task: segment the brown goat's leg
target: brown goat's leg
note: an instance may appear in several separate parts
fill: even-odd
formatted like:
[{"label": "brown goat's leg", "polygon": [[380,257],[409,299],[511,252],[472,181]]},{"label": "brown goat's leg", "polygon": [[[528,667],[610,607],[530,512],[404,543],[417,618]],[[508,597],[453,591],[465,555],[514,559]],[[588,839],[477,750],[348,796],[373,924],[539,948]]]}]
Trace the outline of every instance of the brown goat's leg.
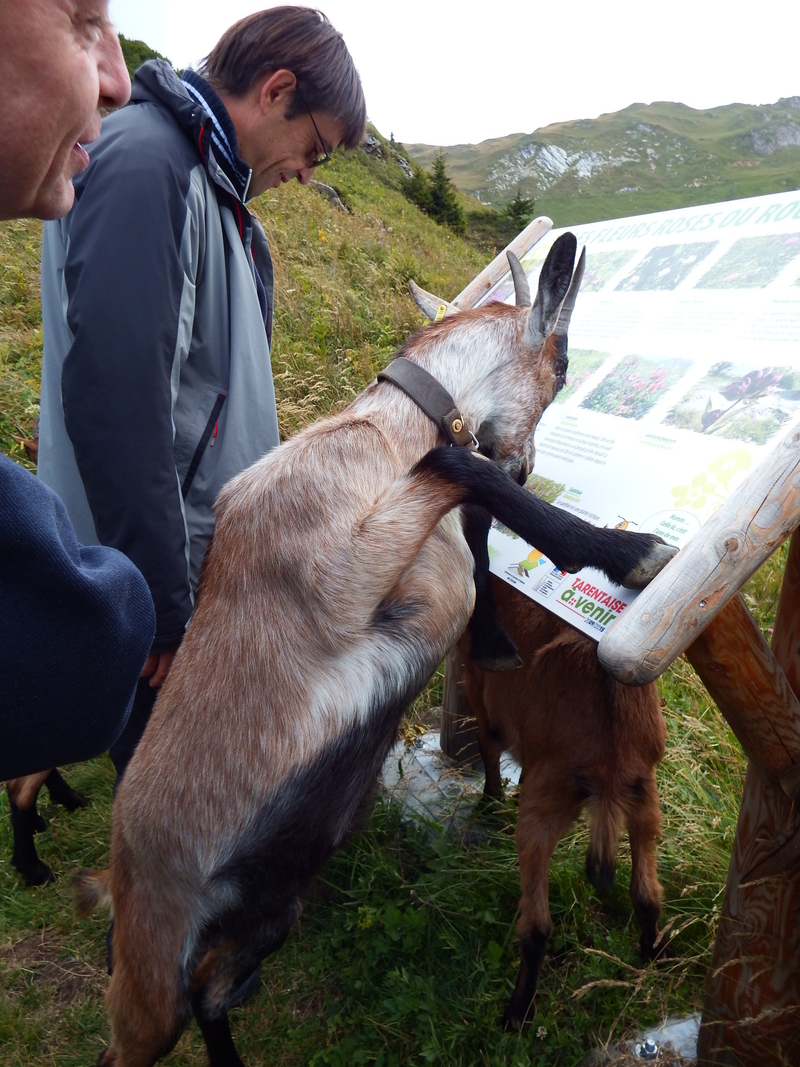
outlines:
[{"label": "brown goat's leg", "polygon": [[[112,1039],[109,1047],[98,1061],[98,1067],[151,1067],[172,1048],[189,1020],[190,1010],[188,1003],[180,1011],[177,985],[178,979],[176,959],[174,979],[170,982],[160,982],[161,968],[156,960],[152,975],[134,974],[120,949],[118,917],[114,920],[114,966],[106,997],[106,1006],[111,1022]],[[152,959],[153,955],[161,955],[153,942],[141,946],[142,955]],[[142,990],[142,981],[147,983],[147,991]]]},{"label": "brown goat's leg", "polygon": [[[473,670],[466,670],[465,680],[467,701],[477,721],[479,750],[484,767],[485,779],[483,797],[489,800],[499,800],[503,798],[503,790],[500,772],[500,761],[503,750],[502,743],[498,735],[492,730],[483,697],[486,678],[483,672]],[[466,633],[459,642],[458,648],[463,657],[470,638]]]},{"label": "brown goat's leg", "polygon": [[112,955],[113,969],[106,997],[106,1008],[111,1024],[112,1043],[98,1062],[98,1067],[151,1067],[173,1047],[191,1017],[191,1001],[179,963],[191,928],[190,903],[180,898],[169,886],[147,889],[140,880],[131,879],[124,846],[112,849],[112,881],[114,916]]},{"label": "brown goat's leg", "polygon": [[536,768],[536,774],[529,775],[520,792],[520,804],[516,836],[522,886],[517,932],[520,938],[521,960],[514,992],[503,1017],[503,1028],[518,1030],[533,1016],[532,1004],[552,925],[548,900],[548,880],[550,859],[560,839],[574,823],[580,810],[580,805],[564,795],[562,775],[542,766]]},{"label": "brown goat's leg", "polygon": [[609,893],[614,885],[616,870],[616,859],[618,851],[621,828],[621,814],[617,808],[608,803],[607,799],[602,796],[592,800],[590,831],[590,841],[586,856],[586,872],[588,880],[600,893]]},{"label": "brown goat's leg", "polygon": [[500,761],[503,749],[491,735],[487,723],[478,717],[479,737],[479,748],[485,772],[485,782],[483,796],[490,800],[503,800],[504,793],[500,769]]},{"label": "brown goat's leg", "polygon": [[661,831],[661,814],[654,773],[652,778],[637,783],[643,787],[642,794],[628,814],[628,826],[632,857],[632,871],[630,894],[634,912],[641,930],[640,950],[644,959],[655,959],[660,953],[661,946],[657,950],[658,928],[657,924],[663,897],[663,891],[657,875],[656,843]]},{"label": "brown goat's leg", "polygon": [[87,807],[89,803],[88,799],[71,787],[62,776],[56,767],[49,772],[43,783],[48,791],[52,803],[58,804],[68,811],[72,811]]},{"label": "brown goat's leg", "polygon": [[49,770],[11,780],[7,784],[10,808],[13,840],[13,848],[11,862],[12,867],[22,874],[28,886],[41,885],[54,880],[55,876],[50,868],[39,859],[34,842],[34,834],[45,829],[46,824],[37,811],[36,804],[39,791],[51,772]]},{"label": "brown goat's leg", "polygon": [[228,1020],[228,1009],[243,1003],[259,989],[261,974],[260,962],[282,946],[301,911],[299,898],[289,903],[284,911],[257,925],[258,919],[244,912],[239,916],[228,917],[228,921],[238,930],[237,940],[227,937],[208,951],[195,969],[192,1007],[208,1051],[210,1067],[244,1067],[235,1047]]}]

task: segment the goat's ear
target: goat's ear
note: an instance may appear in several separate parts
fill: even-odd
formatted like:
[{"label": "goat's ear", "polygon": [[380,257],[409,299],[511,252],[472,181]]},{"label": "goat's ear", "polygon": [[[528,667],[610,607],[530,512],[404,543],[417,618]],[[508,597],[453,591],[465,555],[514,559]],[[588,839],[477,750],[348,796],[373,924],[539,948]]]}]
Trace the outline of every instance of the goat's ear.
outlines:
[{"label": "goat's ear", "polygon": [[413,280],[409,278],[409,288],[412,296],[419,309],[430,319],[436,321],[459,312],[459,308],[452,304],[420,288]]},{"label": "goat's ear", "polygon": [[538,289],[528,320],[527,335],[529,342],[535,345],[542,344],[555,327],[561,306],[569,289],[573,274],[577,241],[572,233],[567,232],[561,235],[554,243],[549,252],[541,271]]}]

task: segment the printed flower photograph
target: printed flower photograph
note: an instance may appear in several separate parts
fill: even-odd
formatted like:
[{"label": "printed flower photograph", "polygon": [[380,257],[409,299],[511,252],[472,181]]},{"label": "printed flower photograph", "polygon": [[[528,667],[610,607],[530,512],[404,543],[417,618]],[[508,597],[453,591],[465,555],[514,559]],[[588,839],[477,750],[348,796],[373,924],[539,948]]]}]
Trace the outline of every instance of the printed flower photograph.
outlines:
[{"label": "printed flower photograph", "polygon": [[569,400],[610,356],[610,353],[596,350],[574,349],[570,347],[568,353],[568,366],[565,385],[556,396],[554,402],[560,404]]},{"label": "printed flower photograph", "polygon": [[766,443],[800,415],[800,373],[790,368],[769,366],[754,370],[746,365],[724,361],[714,365],[704,377],[669,412],[664,420],[665,424],[702,434],[757,444]]},{"label": "printed flower photograph", "polygon": [[800,252],[800,233],[744,238],[736,241],[708,273],[699,280],[695,288],[702,289],[766,288]]},{"label": "printed flower photograph", "polygon": [[615,288],[615,291],[651,291],[675,289],[702,260],[718,245],[717,241],[697,242],[656,247],[649,252]]},{"label": "printed flower photograph", "polygon": [[581,403],[582,407],[606,414],[626,418],[641,419],[649,413],[665,392],[683,377],[691,365],[692,360],[675,358],[653,359],[632,355],[622,360]]},{"label": "printed flower photograph", "polygon": [[587,253],[586,267],[580,292],[597,292],[631,259],[634,250],[629,250]]}]

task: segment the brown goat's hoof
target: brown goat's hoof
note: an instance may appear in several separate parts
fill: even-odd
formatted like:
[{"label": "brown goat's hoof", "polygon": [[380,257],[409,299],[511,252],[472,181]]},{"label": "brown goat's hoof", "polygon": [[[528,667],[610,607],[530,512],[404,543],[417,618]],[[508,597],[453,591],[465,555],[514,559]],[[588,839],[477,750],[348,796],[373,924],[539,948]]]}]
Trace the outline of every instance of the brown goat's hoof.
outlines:
[{"label": "brown goat's hoof", "polygon": [[25,879],[27,887],[32,887],[46,884],[55,881],[55,875],[51,869],[39,859],[34,863],[29,865],[18,863],[12,859],[11,863],[12,867],[20,873]]},{"label": "brown goat's hoof", "polygon": [[502,1022],[502,1026],[505,1031],[521,1032],[524,1026],[530,1023],[535,1015],[535,1007],[533,1003],[528,1007],[527,1011],[523,1011],[512,1002],[507,1008],[503,1016]]},{"label": "brown goat's hoof", "polygon": [[626,576],[622,584],[626,588],[637,589],[644,588],[667,564],[679,551],[677,547],[663,543],[656,543],[646,557],[638,563],[636,567]]},{"label": "brown goat's hoof", "polygon": [[640,943],[639,948],[642,959],[649,963],[659,963],[668,962],[675,959],[676,953],[670,948],[670,941],[667,934],[658,933],[654,942],[645,942],[644,938],[640,939]]}]

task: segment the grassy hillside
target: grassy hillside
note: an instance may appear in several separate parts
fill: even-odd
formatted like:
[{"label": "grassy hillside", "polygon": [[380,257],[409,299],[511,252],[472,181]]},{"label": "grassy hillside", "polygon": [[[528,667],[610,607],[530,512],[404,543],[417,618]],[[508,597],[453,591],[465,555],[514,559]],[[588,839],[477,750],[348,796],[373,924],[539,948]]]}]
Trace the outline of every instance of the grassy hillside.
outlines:
[{"label": "grassy hillside", "polygon": [[[365,829],[328,867],[285,947],[265,964],[262,990],[232,1018],[240,1049],[248,1065],[268,1063],[281,1067],[439,1064],[451,1067],[578,1067],[592,1048],[632,1035],[640,1025],[699,1008],[723,889],[743,777],[742,752],[690,668],[679,662],[660,682],[669,733],[667,756],[658,773],[666,826],[658,857],[665,894],[664,920],[673,935],[673,955],[660,966],[641,966],[627,892],[631,855],[623,848],[617,885],[605,901],[584,882],[585,825],[568,835],[558,848],[551,872],[552,945],[542,972],[535,1022],[523,1035],[506,1035],[498,1028],[501,1009],[513,986],[517,956],[513,923],[519,888],[513,835],[516,812],[513,797],[489,820],[476,813],[471,834],[463,841],[401,824],[396,810],[380,804]],[[271,238],[277,285],[274,366],[282,433],[288,434],[355,395],[420,320],[405,288],[409,274],[430,289],[452,298],[481,267],[486,257],[423,216],[402,197],[400,169],[359,153],[318,174],[339,190],[352,213],[337,210],[321,195],[293,184],[265,195],[255,206]],[[39,806],[51,825],[38,839],[39,852],[60,876],[55,884],[27,892],[7,862],[11,849],[7,804],[0,805],[0,1063],[4,1067],[75,1067],[94,1061],[109,1036],[103,1010],[105,916],[75,922],[66,875],[73,867],[105,865],[109,840],[113,770],[105,757],[70,769],[70,781],[93,798],[91,808],[68,816],[43,800]],[[0,448],[23,460],[11,435],[28,436],[36,409],[41,348],[37,222],[0,224]],[[746,595],[763,628],[772,624],[782,562],[776,557],[756,576]],[[169,1067],[201,1067],[207,1060],[194,1026],[164,1062]],[[442,698],[436,681],[414,710],[417,718]]]},{"label": "grassy hillside", "polygon": [[[701,111],[676,103],[634,104],[619,112],[592,119],[555,124],[533,132],[488,140],[476,145],[458,145],[445,148],[451,176],[459,188],[496,207],[511,200],[517,189],[537,199],[537,212],[550,215],[559,226],[798,188],[800,181],[800,96],[761,107],[737,104]],[[440,146],[406,145],[413,160],[428,166]]]}]

